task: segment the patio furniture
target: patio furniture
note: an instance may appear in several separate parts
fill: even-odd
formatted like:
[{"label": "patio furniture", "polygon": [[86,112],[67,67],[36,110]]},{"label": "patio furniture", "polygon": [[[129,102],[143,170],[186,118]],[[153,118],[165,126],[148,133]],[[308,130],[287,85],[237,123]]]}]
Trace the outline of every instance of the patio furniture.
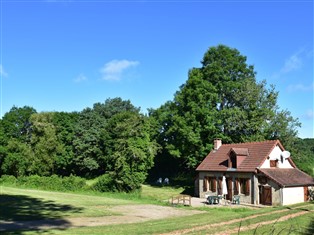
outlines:
[{"label": "patio furniture", "polygon": [[208,196],[207,199],[207,203],[212,205],[213,204],[219,204],[221,199],[222,199],[222,196],[218,195],[219,196]]},{"label": "patio furniture", "polygon": [[240,204],[240,196],[238,195],[234,195],[232,201],[233,204]]}]

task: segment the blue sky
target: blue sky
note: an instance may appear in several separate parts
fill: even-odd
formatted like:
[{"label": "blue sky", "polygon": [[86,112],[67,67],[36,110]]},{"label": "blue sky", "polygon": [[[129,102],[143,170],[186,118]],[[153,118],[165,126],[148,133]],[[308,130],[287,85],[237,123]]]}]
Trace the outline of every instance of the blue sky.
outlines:
[{"label": "blue sky", "polygon": [[171,99],[181,84],[185,83],[189,69],[201,66],[200,62],[209,47],[223,44],[239,50],[255,68],[258,82],[265,79],[268,84],[274,84],[279,94],[278,104],[280,108],[289,110],[294,118],[298,118],[302,125],[298,135],[302,138],[313,138],[313,8],[313,0],[305,1],[165,1],[104,1],[18,0],[1,0],[1,52],[0,64],[1,86],[1,117],[14,106],[21,107],[25,105],[32,106],[38,111],[80,111],[98,102],[103,102],[108,98],[120,97],[124,99],[129,99],[144,112],[149,108],[156,108]]}]

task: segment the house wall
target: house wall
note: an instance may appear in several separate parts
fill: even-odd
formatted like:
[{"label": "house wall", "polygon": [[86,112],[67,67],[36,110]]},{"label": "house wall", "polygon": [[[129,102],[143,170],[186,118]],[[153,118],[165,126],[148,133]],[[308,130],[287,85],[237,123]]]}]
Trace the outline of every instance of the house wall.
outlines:
[{"label": "house wall", "polygon": [[280,148],[279,146],[276,146],[269,155],[269,158],[265,160],[261,167],[262,168],[270,168],[270,160],[274,160],[279,159],[277,163],[277,167],[280,168],[293,168],[293,167],[288,160],[289,159],[283,159],[283,161],[281,161],[281,153],[283,152]]},{"label": "house wall", "polygon": [[[199,172],[199,178],[197,188],[198,186],[199,192],[199,197],[201,198],[205,198],[212,195],[217,195],[218,191],[214,192],[210,191],[210,190],[205,192],[203,191],[203,187],[204,177],[211,177],[222,178],[225,173],[226,178],[231,178],[234,182],[236,177],[237,178],[249,178],[250,180],[250,195],[241,194],[239,189],[240,201],[240,203],[244,203],[253,204],[255,203],[255,196],[258,192],[258,189],[256,189],[257,180],[252,173],[248,173],[228,172]],[[234,184],[232,184],[232,192],[234,192]]]},{"label": "house wall", "polygon": [[270,185],[272,189],[272,204],[273,206],[282,205],[282,200],[281,202],[282,194],[282,189],[274,182],[270,180],[268,180],[268,185]]},{"label": "house wall", "polygon": [[[271,180],[264,177],[264,181],[259,181],[258,179],[257,186],[257,192],[258,196],[256,196],[256,204],[260,204],[261,201],[259,188],[258,186],[264,187],[268,186],[271,187],[271,195],[272,195],[271,199],[272,205],[282,205],[282,193],[281,189],[278,184]],[[260,177],[261,177],[261,175],[257,175]]]},{"label": "house wall", "polygon": [[298,203],[304,202],[304,188],[302,187],[287,187],[289,188],[284,188],[282,189],[283,197],[283,201],[282,205],[286,205]]}]

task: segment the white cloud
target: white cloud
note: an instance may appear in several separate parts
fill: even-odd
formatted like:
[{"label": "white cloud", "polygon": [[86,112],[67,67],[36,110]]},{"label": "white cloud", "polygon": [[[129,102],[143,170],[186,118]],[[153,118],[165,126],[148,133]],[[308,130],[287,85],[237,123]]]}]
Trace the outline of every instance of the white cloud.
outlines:
[{"label": "white cloud", "polygon": [[75,82],[77,83],[82,82],[87,80],[87,78],[84,74],[80,74],[79,76],[74,79],[74,83]]},{"label": "white cloud", "polygon": [[4,69],[1,63],[0,66],[0,76],[3,77],[7,77],[8,75],[6,71]]},{"label": "white cloud", "polygon": [[298,91],[304,92],[313,91],[314,89],[314,83],[313,83],[309,85],[299,84],[293,85],[289,85],[287,88],[288,93],[289,92],[293,92]]},{"label": "white cloud", "polygon": [[313,109],[308,109],[304,115],[303,116],[304,118],[309,119],[313,119],[314,118],[314,114]]},{"label": "white cloud", "polygon": [[302,63],[301,52],[299,52],[291,56],[287,59],[286,60],[284,65],[280,71],[280,73],[287,73],[292,71],[297,70],[302,67]]},{"label": "white cloud", "polygon": [[279,71],[275,72],[272,76],[274,78],[278,78],[285,74],[301,69],[303,65],[304,60],[309,59],[309,51],[307,51],[304,49],[300,49],[300,50],[292,55],[286,59],[284,64]]},{"label": "white cloud", "polygon": [[109,80],[113,81],[117,81],[121,80],[121,78],[124,72],[128,69],[132,67],[135,67],[140,64],[139,63],[138,61],[120,60],[112,60],[104,65],[102,69],[100,70],[103,76],[102,77],[103,81],[104,80],[110,81]]}]

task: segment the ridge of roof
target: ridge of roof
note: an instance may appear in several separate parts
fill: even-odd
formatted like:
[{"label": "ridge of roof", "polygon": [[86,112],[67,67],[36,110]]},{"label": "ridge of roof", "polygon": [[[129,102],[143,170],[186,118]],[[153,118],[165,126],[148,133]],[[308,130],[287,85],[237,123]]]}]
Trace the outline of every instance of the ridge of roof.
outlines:
[{"label": "ridge of roof", "polygon": [[222,146],[225,146],[238,145],[255,144],[259,144],[264,143],[270,142],[268,143],[275,142],[273,143],[277,142],[279,143],[281,142],[277,139],[278,140],[270,140],[258,141],[246,142],[236,143],[232,143],[222,144]]}]

